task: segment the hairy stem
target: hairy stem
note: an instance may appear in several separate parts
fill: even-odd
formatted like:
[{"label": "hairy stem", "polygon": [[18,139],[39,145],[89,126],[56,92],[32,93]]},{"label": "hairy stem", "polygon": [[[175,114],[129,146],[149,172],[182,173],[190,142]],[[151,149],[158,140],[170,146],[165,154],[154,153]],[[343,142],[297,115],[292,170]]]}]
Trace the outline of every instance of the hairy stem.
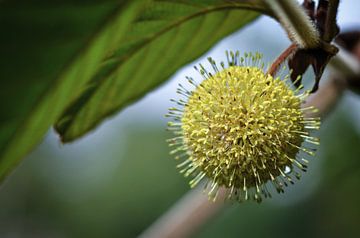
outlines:
[{"label": "hairy stem", "polygon": [[300,47],[303,48],[317,48],[320,44],[320,37],[318,32],[313,23],[309,17],[304,10],[302,6],[299,5],[297,1],[291,0],[279,0],[275,1],[271,0],[264,0],[273,13],[278,19],[288,34],[290,39]]}]

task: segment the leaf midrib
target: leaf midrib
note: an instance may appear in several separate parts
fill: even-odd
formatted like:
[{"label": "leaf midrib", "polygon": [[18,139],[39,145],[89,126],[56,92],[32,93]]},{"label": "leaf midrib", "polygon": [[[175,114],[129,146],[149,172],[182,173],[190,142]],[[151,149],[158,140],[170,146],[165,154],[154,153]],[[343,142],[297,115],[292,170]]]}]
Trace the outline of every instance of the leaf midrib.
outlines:
[{"label": "leaf midrib", "polygon": [[[152,35],[144,39],[143,44],[133,50],[130,50],[129,52],[118,58],[118,63],[116,67],[114,67],[102,76],[100,80],[96,82],[97,87],[96,87],[88,93],[87,98],[89,98],[96,92],[96,88],[100,87],[105,81],[106,82],[110,75],[119,68],[122,67],[122,63],[128,60],[144,47],[151,43],[164,34],[178,26],[199,16],[205,15],[213,12],[227,10],[246,10],[264,13],[270,15],[272,14],[266,10],[268,9],[261,6],[251,5],[247,3],[241,3],[243,4],[231,5],[228,4],[205,8],[198,11],[190,15],[180,18]],[[66,131],[70,126],[71,128],[72,123],[69,123],[69,125],[61,129],[62,132]],[[79,113],[75,113],[75,117],[71,117],[71,122],[75,121]],[[69,142],[76,138],[67,138],[68,139],[65,140]],[[89,101],[85,100],[81,105],[84,105]],[[110,56],[108,60],[112,59]],[[88,81],[91,82],[92,80]]]}]

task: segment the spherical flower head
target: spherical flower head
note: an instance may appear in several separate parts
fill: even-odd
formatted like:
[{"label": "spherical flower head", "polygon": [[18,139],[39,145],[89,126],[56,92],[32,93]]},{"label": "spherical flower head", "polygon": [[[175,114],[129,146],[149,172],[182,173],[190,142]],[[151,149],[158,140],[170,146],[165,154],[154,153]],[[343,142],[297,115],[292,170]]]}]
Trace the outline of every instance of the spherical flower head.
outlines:
[{"label": "spherical flower head", "polygon": [[169,129],[173,129],[178,136],[170,140],[170,144],[179,146],[171,153],[179,153],[187,158],[179,165],[186,176],[194,176],[189,185],[194,186],[204,178],[210,183],[209,190],[209,195],[216,198],[219,186],[227,188],[228,196],[241,201],[251,198],[259,202],[264,197],[271,196],[266,184],[271,183],[278,192],[283,192],[283,186],[293,182],[291,174],[298,178],[300,175],[294,168],[305,171],[307,159],[297,157],[300,151],[313,155],[313,151],[302,146],[304,142],[317,145],[319,140],[309,135],[309,129],[319,129],[319,118],[305,118],[304,111],[301,107],[302,101],[308,93],[297,95],[298,90],[293,91],[285,81],[264,73],[263,66],[259,66],[261,55],[246,54],[243,59],[237,54],[230,53],[229,67],[225,68],[221,62],[222,70],[218,70],[216,63],[212,59],[208,59],[216,72],[211,75],[201,64],[199,72],[205,78],[198,86],[190,77],[188,81],[196,87],[191,93],[181,85],[177,92],[187,97],[187,101],[181,100],[176,102],[184,108],[170,108],[169,116],[174,116],[175,122],[169,122]]}]

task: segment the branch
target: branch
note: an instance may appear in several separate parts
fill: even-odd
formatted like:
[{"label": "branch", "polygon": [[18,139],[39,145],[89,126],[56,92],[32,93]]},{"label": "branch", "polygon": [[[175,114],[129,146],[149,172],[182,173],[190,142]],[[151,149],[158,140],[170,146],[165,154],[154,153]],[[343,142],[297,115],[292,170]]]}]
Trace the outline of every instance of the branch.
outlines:
[{"label": "branch", "polygon": [[151,226],[140,235],[139,238],[178,238],[189,237],[194,233],[211,218],[215,216],[225,205],[224,198],[225,200],[225,189],[219,190],[219,194],[217,200],[214,202],[208,199],[208,196],[202,192],[202,187],[200,184],[196,189],[192,189],[167,212],[161,217]]},{"label": "branch", "polygon": [[359,61],[351,54],[349,53],[341,47],[337,45],[338,48],[340,49],[335,58],[334,56],[330,62],[331,63],[331,67],[335,69],[336,73],[337,72],[346,78],[359,77],[360,73]]}]

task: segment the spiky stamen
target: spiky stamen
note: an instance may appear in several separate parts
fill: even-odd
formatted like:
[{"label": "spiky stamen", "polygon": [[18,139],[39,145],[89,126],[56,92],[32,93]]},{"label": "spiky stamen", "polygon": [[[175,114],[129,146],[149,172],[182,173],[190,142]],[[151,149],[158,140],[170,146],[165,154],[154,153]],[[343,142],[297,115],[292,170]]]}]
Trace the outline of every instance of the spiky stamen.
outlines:
[{"label": "spiky stamen", "polygon": [[301,108],[302,101],[308,96],[308,92],[300,93],[298,89],[293,92],[287,84],[288,75],[283,81],[264,73],[264,65],[261,61],[261,54],[246,54],[241,58],[238,52],[227,52],[228,68],[221,62],[221,69],[212,58],[207,58],[215,73],[208,72],[203,65],[194,68],[205,78],[200,84],[196,84],[193,78],[187,77],[189,83],[196,87],[193,91],[189,91],[184,86],[179,85],[178,93],[187,100],[171,100],[181,108],[170,108],[167,116],[175,120],[169,123],[169,129],[177,136],[169,141],[169,145],[177,147],[170,154],[180,154],[176,158],[185,157],[185,161],[179,164],[182,174],[193,177],[189,185],[193,187],[206,178],[211,182],[207,186],[209,197],[216,199],[219,187],[228,188],[228,197],[241,201],[251,198],[259,202],[265,197],[272,197],[265,184],[272,184],[279,194],[284,192],[284,186],[294,183],[292,176],[300,178],[298,171],[307,171],[307,161],[302,154],[314,155],[313,149],[307,146],[316,146],[320,143],[317,138],[310,135],[309,131],[319,129],[320,123],[320,118],[305,118],[305,112],[314,111],[313,107]]}]

